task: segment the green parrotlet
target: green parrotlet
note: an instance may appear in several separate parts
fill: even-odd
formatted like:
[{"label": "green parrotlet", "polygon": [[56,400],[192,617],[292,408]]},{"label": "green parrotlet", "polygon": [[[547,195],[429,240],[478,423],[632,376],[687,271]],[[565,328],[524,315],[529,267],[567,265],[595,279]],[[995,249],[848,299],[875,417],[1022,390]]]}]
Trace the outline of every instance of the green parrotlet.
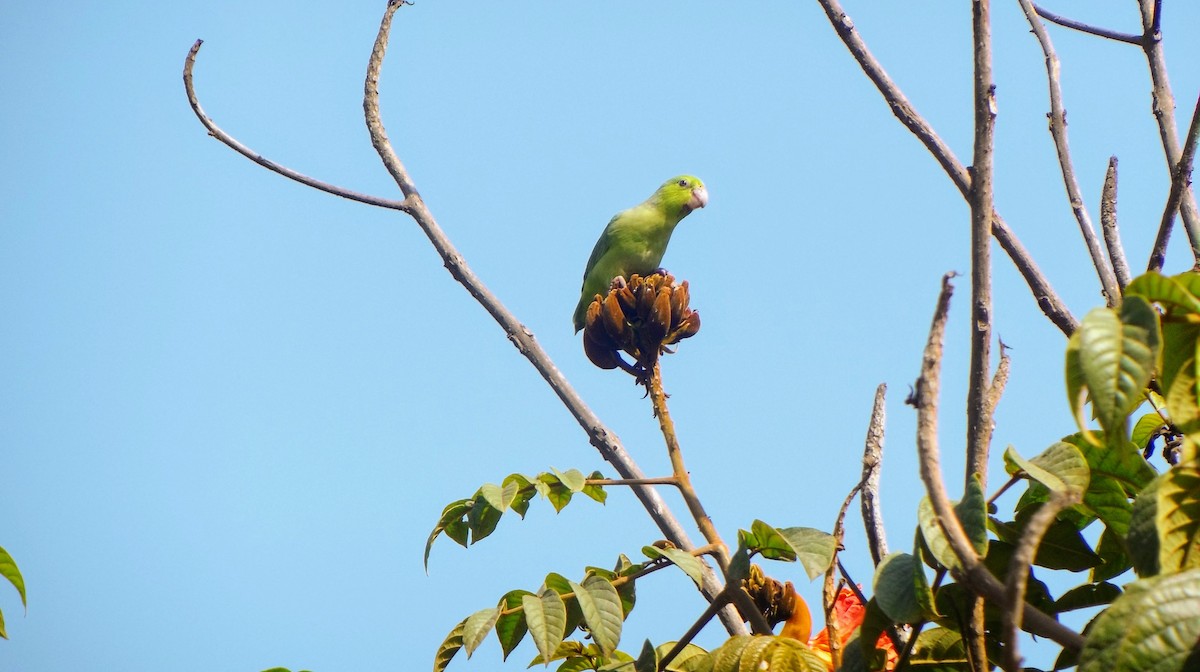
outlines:
[{"label": "green parrotlet", "polygon": [[573,316],[575,331],[580,331],[584,326],[587,310],[596,294],[606,294],[614,278],[620,276],[628,279],[631,274],[648,275],[659,268],[674,229],[683,218],[696,209],[705,207],[708,201],[708,193],[702,180],[690,175],[681,175],[666,181],[644,202],[619,213],[612,218],[600,236],[589,258],[584,274],[580,299]]}]

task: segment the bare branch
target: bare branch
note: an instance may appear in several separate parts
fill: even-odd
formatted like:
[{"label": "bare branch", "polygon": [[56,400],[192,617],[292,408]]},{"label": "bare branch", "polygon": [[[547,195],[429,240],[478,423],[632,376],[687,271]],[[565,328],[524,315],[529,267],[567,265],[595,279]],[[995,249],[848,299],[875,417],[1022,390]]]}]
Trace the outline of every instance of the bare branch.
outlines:
[{"label": "bare branch", "polygon": [[863,467],[862,472],[861,511],[873,564],[877,566],[888,553],[888,548],[883,520],[879,490],[886,415],[886,384],[880,384],[875,393],[873,407],[867,433],[862,461]]},{"label": "bare branch", "polygon": [[218,127],[204,111],[199,102],[194,88],[193,73],[196,56],[204,41],[198,39],[191,48],[185,60],[183,75],[184,84],[189,103],[198,119],[214,138],[258,164],[283,176],[319,190],[352,200],[380,207],[409,212],[410,203],[377,197],[357,192],[324,182],[300,173],[268,159],[247,147]]},{"label": "bare branch", "polygon": [[1081,188],[1075,175],[1068,144],[1066,115],[1062,101],[1060,62],[1045,27],[1039,19],[1031,0],[1018,0],[1021,7],[1044,54],[1049,88],[1050,111],[1049,116],[1049,129],[1053,139],[1070,205],[1083,237],[1099,279],[1109,307],[1115,306],[1121,297],[1116,278],[1105,257],[1089,214],[1084,204]]},{"label": "bare branch", "polygon": [[[587,433],[591,443],[624,479],[642,479],[644,475],[616,437],[582,400],[527,328],[500,302],[474,273],[451,243],[423,202],[404,166],[394,152],[383,125],[378,102],[378,83],[395,10],[404,4],[404,0],[389,0],[369,61],[364,89],[364,111],[372,142],[385,166],[412,206],[408,211],[441,256],[448,270],[503,328],[510,341],[534,366]],[[666,538],[680,548],[690,550],[695,547],[658,493],[649,486],[633,486],[634,492]],[[703,563],[702,591],[711,602],[723,588],[708,563]],[[745,625],[733,609],[721,609],[721,620],[731,635],[746,634]]]},{"label": "bare branch", "polygon": [[1138,45],[1142,43],[1142,36],[1128,33],[1124,33],[1094,26],[1067,18],[1053,13],[1033,3],[1034,9],[1038,15],[1047,20],[1058,25],[1101,37],[1131,44]]},{"label": "bare branch", "polygon": [[[950,282],[953,273],[944,277],[922,362],[921,373],[912,396],[912,403],[917,407],[917,442],[921,477],[942,530],[961,567],[954,570],[956,578],[977,593],[996,603],[1003,603],[1005,588],[983,565],[966,535],[947,495],[941,473],[937,434],[937,408],[940,385],[940,370],[945,329],[953,287]],[[1034,607],[1025,603],[1021,628],[1033,634],[1046,637],[1067,648],[1077,651],[1083,647],[1083,637]]]},{"label": "bare branch", "polygon": [[[1161,219],[1159,233],[1162,243],[1161,255],[1165,256],[1166,237],[1163,232],[1169,232],[1173,225],[1174,215],[1177,210],[1182,212],[1181,207],[1181,200],[1186,192],[1190,192],[1191,178],[1197,143],[1197,137],[1200,133],[1200,98],[1198,98],[1179,162],[1172,171],[1172,181],[1170,193]],[[1158,240],[1156,240],[1155,252],[1159,253]],[[1197,256],[1197,265],[1200,266],[1200,256]],[[1161,260],[1158,265],[1161,269]]]},{"label": "bare branch", "polygon": [[1100,212],[1102,232],[1105,240],[1113,270],[1122,293],[1131,280],[1130,273],[1119,234],[1117,214],[1117,193],[1118,179],[1117,166],[1118,162],[1116,155],[1110,158],[1102,191]]},{"label": "bare branch", "polygon": [[[1179,141],[1175,113],[1175,101],[1169,82],[1160,28],[1161,12],[1161,0],[1139,0],[1139,7],[1142,17],[1144,32],[1142,47],[1147,59],[1152,85],[1152,110],[1157,121],[1168,169],[1173,178],[1181,163],[1182,151]],[[1191,246],[1194,260],[1200,265],[1200,215],[1194,194],[1190,187],[1183,190],[1178,207]],[[1147,270],[1160,271],[1165,263],[1165,255],[1173,218],[1168,222],[1165,217],[1161,225]]]},{"label": "bare branch", "polygon": [[1001,339],[999,343],[1000,353],[1000,361],[994,374],[987,394],[985,410],[989,422],[994,422],[994,414],[1006,386],[1009,376],[1011,359],[1007,352],[1008,348]]},{"label": "bare branch", "polygon": [[854,498],[861,491],[862,483],[854,486],[844,500],[839,510],[832,533],[835,550],[833,560],[827,569],[823,585],[823,610],[825,618],[830,653],[833,669],[840,669],[842,660],[841,640],[839,634],[840,625],[832,615],[836,606],[837,591],[835,581],[835,576],[840,565],[838,558],[838,553],[841,548],[845,530],[844,522],[847,511]]},{"label": "bare branch", "polygon": [[[838,0],[818,0],[825,11],[832,26],[867,76],[875,85],[899,121],[922,142],[954,183],[964,198],[970,199],[971,178],[967,170],[891,79],[878,61],[871,53]],[[1011,259],[1025,280],[1043,313],[1065,334],[1071,335],[1079,324],[1042,273],[1028,252],[997,213],[992,212],[992,234]]]},{"label": "bare branch", "polygon": [[1029,520],[1011,558],[1005,586],[1005,599],[1001,610],[1004,627],[1005,655],[1006,661],[1004,668],[1010,672],[1022,672],[1022,658],[1019,653],[1018,636],[1021,627],[1028,577],[1038,545],[1059,512],[1079,501],[1079,494],[1075,492],[1068,494],[1053,492],[1050,497]]}]

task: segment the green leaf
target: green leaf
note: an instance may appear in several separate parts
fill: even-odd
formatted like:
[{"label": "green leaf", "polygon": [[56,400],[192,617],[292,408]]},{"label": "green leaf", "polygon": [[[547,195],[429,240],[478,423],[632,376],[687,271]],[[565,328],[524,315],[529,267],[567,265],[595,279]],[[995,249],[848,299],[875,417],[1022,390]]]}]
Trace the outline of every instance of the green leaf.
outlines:
[{"label": "green leaf", "polygon": [[[986,500],[978,474],[973,475],[963,500],[954,506],[954,510],[968,539],[979,556],[986,555],[988,541],[987,528]],[[926,496],[921,501],[918,510],[918,518],[921,532],[930,552],[945,568],[954,569],[961,567],[959,562],[943,533],[930,499]]]},{"label": "green leaf", "polygon": [[806,527],[789,527],[777,529],[779,533],[785,538],[794,550],[797,558],[803,566],[810,580],[823,575],[833,562],[836,546],[836,540],[832,535],[817,529]]},{"label": "green leaf", "polygon": [[953,630],[943,627],[937,627],[921,632],[913,646],[913,651],[910,657],[913,670],[961,671],[965,672],[971,670],[965,647],[960,634]]},{"label": "green leaf", "polygon": [[750,534],[744,530],[738,530],[738,544],[734,552],[732,553],[728,567],[726,571],[728,581],[733,582],[744,580],[748,576],[750,567],[750,558],[747,543],[747,536]]},{"label": "green leaf", "polygon": [[1101,558],[1102,563],[1092,569],[1089,578],[1093,583],[1105,581],[1122,575],[1132,567],[1132,561],[1128,554],[1126,545],[1118,534],[1109,526],[1104,530],[1095,548],[1095,553]]},{"label": "green leaf", "polygon": [[[522,640],[528,631],[523,611],[523,597],[535,595],[529,591],[517,589],[505,594],[500,602],[501,609],[510,613],[501,613],[495,624],[495,632],[502,648],[502,660],[505,660]],[[521,611],[515,611],[518,607],[522,607]]]},{"label": "green leaf", "polygon": [[645,546],[642,550],[645,555],[651,559],[664,558],[679,568],[699,586],[702,584],[702,575],[703,565],[698,558],[685,551],[675,548],[660,548],[652,546]]},{"label": "green leaf", "polygon": [[[893,623],[915,623],[923,619],[925,614],[921,602],[918,598],[915,576],[917,572],[923,573],[919,560],[911,554],[899,552],[893,552],[881,560],[875,572],[873,580],[874,599]],[[932,602],[931,594],[928,602]],[[924,589],[928,591],[927,584]]]},{"label": "green leaf", "polygon": [[[1034,564],[1042,567],[1072,571],[1082,571],[1099,565],[1103,560],[1093,551],[1076,527],[1068,521],[1055,520],[1048,528],[1039,545],[1035,554]],[[1034,511],[1040,509],[1040,505],[1023,511],[1018,516],[1018,522],[1022,530]]]},{"label": "green leaf", "polygon": [[1159,541],[1159,565],[1162,572],[1173,572],[1200,568],[1200,463],[1191,462],[1178,465],[1166,472],[1158,488],[1157,499],[1156,524]]},{"label": "green leaf", "polygon": [[[708,652],[696,645],[688,643],[683,649],[665,668],[665,672],[711,672],[713,662]],[[666,654],[674,648],[677,642],[668,642],[656,648],[657,659],[661,660]]]},{"label": "green leaf", "polygon": [[463,644],[469,659],[477,647],[481,644],[494,627],[500,611],[498,608],[493,607],[477,611],[466,619],[463,632]]},{"label": "green leaf", "polygon": [[489,483],[481,486],[478,493],[488,504],[502,513],[507,510],[515,497],[518,489],[515,483],[511,483],[506,487],[499,486],[494,484]]},{"label": "green leaf", "polygon": [[[27,607],[25,583],[20,571],[12,557],[4,548],[0,547],[0,575],[9,581],[18,592],[23,606]],[[0,632],[3,628],[3,622],[0,620]]]},{"label": "green leaf", "polygon": [[1086,491],[1090,480],[1090,470],[1086,458],[1078,448],[1066,442],[1056,442],[1039,455],[1030,460],[1025,460],[1010,446],[1003,452],[1006,469],[1010,475],[1023,472],[1030,478],[1044,485],[1050,490],[1063,493],[1072,492],[1082,493]]},{"label": "green leaf", "polygon": [[[857,634],[859,644],[865,660],[873,660],[876,655],[876,646],[880,637],[893,622],[887,615],[880,606],[877,597],[871,597],[865,607],[863,620]],[[849,651],[849,644],[845,649]]]},{"label": "green leaf", "polygon": [[469,512],[471,508],[471,500],[458,500],[447,505],[444,509],[440,518],[427,540],[424,551],[424,566],[428,572],[428,561],[432,546],[438,535],[444,532],[463,547],[467,546],[466,528],[461,521]]},{"label": "green leaf", "polygon": [[749,549],[752,552],[758,552],[766,559],[790,561],[796,561],[796,554],[790,543],[775,528],[760,520],[754,520],[751,527],[751,532],[758,543]]},{"label": "green leaf", "polygon": [[570,469],[565,472],[561,472],[556,469],[552,469],[552,472],[558,477],[559,481],[573,493],[581,492],[586,484],[586,478],[578,469]]},{"label": "green leaf", "polygon": [[1109,604],[1121,594],[1120,588],[1113,584],[1106,582],[1101,582],[1081,585],[1068,591],[1054,601],[1053,613],[1058,614],[1080,609],[1095,607]]},{"label": "green leaf", "polygon": [[1153,481],[1138,495],[1133,504],[1127,539],[1127,544],[1131,561],[1136,572],[1142,579],[1158,574],[1160,570],[1159,559],[1160,548],[1157,523],[1158,490],[1166,475],[1161,475]]},{"label": "green leaf", "polygon": [[1126,296],[1119,311],[1107,308],[1096,308],[1085,316],[1078,331],[1077,360],[1097,418],[1107,433],[1125,437],[1127,416],[1141,403],[1142,394],[1154,371],[1159,349],[1158,315],[1145,300],[1137,296]]},{"label": "green leaf", "polygon": [[[606,503],[607,493],[601,485],[585,485],[581,491],[586,496],[602,504]],[[603,473],[594,470],[588,478],[590,480],[599,480],[604,479]]]},{"label": "green leaf", "polygon": [[645,640],[642,649],[633,666],[635,672],[658,672],[659,657],[657,651],[650,642],[649,640]]},{"label": "green leaf", "polygon": [[1125,593],[1095,619],[1088,632],[1079,662],[1079,672],[1109,672],[1116,670],[1160,671],[1164,672],[1189,669],[1185,664],[1195,665],[1193,648],[1200,637],[1200,619],[1195,605],[1200,604],[1200,570],[1191,570],[1139,580],[1127,585]]},{"label": "green leaf", "polygon": [[502,485],[505,490],[511,487],[515,487],[516,494],[512,499],[509,505],[523,520],[531,503],[531,501],[536,494],[536,490],[530,480],[522,474],[514,473],[506,477],[503,481]]},{"label": "green leaf", "polygon": [[1188,288],[1188,277],[1168,277],[1154,271],[1150,271],[1132,280],[1126,288],[1124,296],[1140,296],[1149,302],[1158,303],[1168,310],[1174,309],[1192,313],[1200,313],[1200,300]]},{"label": "green leaf", "polygon": [[713,665],[712,672],[746,672],[754,670],[767,670],[783,672],[827,672],[828,668],[823,660],[803,643],[787,637],[744,635],[732,638],[712,652]]},{"label": "green leaf", "polygon": [[1091,471],[1091,480],[1084,496],[1084,505],[1123,537],[1127,532],[1132,506],[1127,499],[1146,487],[1158,474],[1132,443],[1113,445],[1110,439],[1108,445],[1100,446],[1090,443],[1077,433],[1063,440],[1076,446],[1085,456]]},{"label": "green leaf", "polygon": [[553,474],[544,473],[538,475],[538,481],[543,486],[538,490],[550,501],[556,512],[560,512],[571,500],[573,494],[570,488],[561,482],[559,477]]},{"label": "green leaf", "polygon": [[1143,415],[1134,425],[1131,436],[1131,442],[1136,446],[1139,451],[1144,451],[1152,439],[1160,434],[1166,427],[1162,417],[1158,412],[1150,412]]},{"label": "green leaf", "polygon": [[547,664],[556,660],[567,659],[572,659],[582,657],[587,653],[587,648],[581,642],[573,641],[563,641],[548,659],[544,659],[540,653],[529,663],[527,667],[532,667],[538,664]]},{"label": "green leaf", "polygon": [[1167,409],[1173,423],[1178,430],[1186,434],[1193,434],[1200,430],[1200,401],[1198,401],[1197,380],[1197,358],[1189,358],[1177,371],[1167,392]]},{"label": "green leaf", "polygon": [[439,647],[435,655],[435,659],[433,669],[434,672],[442,672],[446,667],[454,656],[463,647],[463,636],[466,620],[466,618],[457,624],[447,636]]},{"label": "green leaf", "polygon": [[[578,601],[573,598],[564,598],[566,609],[565,632],[564,636],[573,632],[582,621],[583,617]],[[545,586],[561,596],[574,593],[572,582],[563,575],[552,572],[545,577],[544,582]]]},{"label": "green leaf", "polygon": [[1174,385],[1176,376],[1187,364],[1189,360],[1194,361],[1200,354],[1197,349],[1200,338],[1200,325],[1189,323],[1181,323],[1168,320],[1162,323],[1163,341],[1161,373],[1159,377],[1160,390],[1169,391]]},{"label": "green leaf", "polygon": [[491,534],[498,524],[503,512],[490,504],[483,495],[482,488],[473,496],[473,504],[467,517],[468,525],[471,532],[471,544],[477,543]]},{"label": "green leaf", "polygon": [[1087,396],[1087,377],[1083,368],[1081,350],[1081,330],[1077,329],[1069,338],[1065,356],[1065,379],[1069,404],[1072,416],[1076,421],[1078,427],[1086,436],[1089,441],[1093,440],[1087,421],[1083,413],[1083,406]]},{"label": "green leaf", "polygon": [[567,611],[564,601],[555,590],[548,588],[542,590],[537,596],[526,595],[521,598],[529,632],[546,665],[565,637],[565,630]]},{"label": "green leaf", "polygon": [[607,580],[599,576],[591,575],[584,579],[582,585],[572,582],[571,586],[593,639],[604,655],[609,655],[615,650],[619,642],[623,623],[623,612],[620,598],[615,587]]}]

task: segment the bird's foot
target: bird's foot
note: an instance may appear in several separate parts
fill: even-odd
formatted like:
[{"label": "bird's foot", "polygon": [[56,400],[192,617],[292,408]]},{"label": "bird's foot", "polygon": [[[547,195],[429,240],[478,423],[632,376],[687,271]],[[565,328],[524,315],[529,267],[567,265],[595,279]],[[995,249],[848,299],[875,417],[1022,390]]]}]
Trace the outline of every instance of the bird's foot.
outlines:
[{"label": "bird's foot", "polygon": [[610,283],[610,290],[615,289],[619,290],[627,287],[627,283],[626,279],[622,276],[615,276]]}]

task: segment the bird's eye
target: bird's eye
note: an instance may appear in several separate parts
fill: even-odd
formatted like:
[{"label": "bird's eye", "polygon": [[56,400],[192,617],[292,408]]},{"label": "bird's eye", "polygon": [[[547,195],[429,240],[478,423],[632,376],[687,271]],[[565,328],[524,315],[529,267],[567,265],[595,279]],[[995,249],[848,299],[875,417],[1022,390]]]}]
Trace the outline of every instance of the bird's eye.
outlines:
[{"label": "bird's eye", "polygon": [[688,184],[686,179],[682,179],[678,181],[678,186],[682,187],[686,187]]}]

